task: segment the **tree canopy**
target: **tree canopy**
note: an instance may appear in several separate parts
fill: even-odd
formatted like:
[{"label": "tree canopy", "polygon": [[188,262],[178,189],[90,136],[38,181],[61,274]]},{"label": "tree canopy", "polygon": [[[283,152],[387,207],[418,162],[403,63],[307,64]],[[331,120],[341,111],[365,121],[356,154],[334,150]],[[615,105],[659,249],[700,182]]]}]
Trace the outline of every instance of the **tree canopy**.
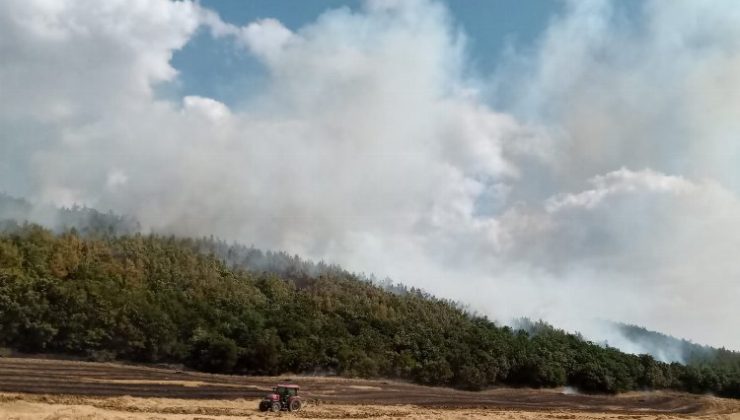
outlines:
[{"label": "tree canopy", "polygon": [[371,378],[382,377],[404,379],[419,383],[475,390],[498,384],[535,387],[574,386],[585,392],[612,393],[631,390],[662,388],[740,397],[740,355],[720,349],[693,361],[690,365],[661,363],[648,355],[632,355],[590,342],[540,322],[525,331],[499,326],[484,317],[468,313],[453,302],[436,298],[413,288],[388,290],[334,266],[309,263],[282,253],[264,253],[253,248],[227,245],[212,239],[192,239],[140,234],[81,234],[74,230],[55,233],[35,225],[22,225],[0,234],[0,346],[27,352],[53,352],[104,360],[180,363],[202,371],[245,374],[318,373]]}]

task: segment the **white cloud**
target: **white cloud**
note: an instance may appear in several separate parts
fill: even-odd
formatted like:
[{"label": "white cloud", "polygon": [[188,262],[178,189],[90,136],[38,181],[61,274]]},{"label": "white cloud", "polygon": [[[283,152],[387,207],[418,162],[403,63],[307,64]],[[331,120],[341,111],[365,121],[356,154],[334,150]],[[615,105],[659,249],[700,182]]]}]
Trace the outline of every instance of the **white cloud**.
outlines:
[{"label": "white cloud", "polygon": [[292,32],[275,19],[263,19],[251,23],[241,29],[240,34],[241,41],[256,55],[264,58],[268,60],[273,59],[280,52],[293,36]]},{"label": "white cloud", "polygon": [[201,8],[199,10],[200,20],[203,25],[209,28],[213,37],[218,38],[231,37],[257,57],[267,61],[275,59],[285,45],[292,39],[294,34],[278,20],[273,18],[259,19],[242,27],[225,22],[212,10]]},{"label": "white cloud", "polygon": [[0,104],[0,115],[3,119],[29,117],[44,121],[73,120],[79,122],[80,118],[98,118],[101,112],[109,112],[112,106],[131,105],[143,97],[150,98],[152,86],[159,82],[170,80],[177,74],[169,61],[173,51],[184,45],[199,24],[194,4],[186,2],[149,1],[145,0],[115,1],[101,5],[96,1],[59,2],[10,0],[0,5],[0,24],[3,36],[0,45],[4,63],[0,72],[0,89],[4,99]]},{"label": "white cloud", "polygon": [[220,102],[210,98],[195,96],[187,96],[183,98],[184,111],[199,114],[215,121],[225,118],[232,114],[226,105]]}]

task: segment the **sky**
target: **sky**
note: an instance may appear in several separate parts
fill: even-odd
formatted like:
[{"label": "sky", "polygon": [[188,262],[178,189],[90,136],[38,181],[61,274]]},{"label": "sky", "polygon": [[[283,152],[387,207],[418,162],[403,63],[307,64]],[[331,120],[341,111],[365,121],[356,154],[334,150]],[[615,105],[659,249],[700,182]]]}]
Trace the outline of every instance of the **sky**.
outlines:
[{"label": "sky", "polygon": [[[546,27],[549,20],[562,10],[563,3],[556,0],[547,0],[524,2],[517,0],[479,0],[449,1],[443,2],[449,11],[455,27],[465,33],[470,53],[468,71],[486,74],[493,72],[499,59],[512,47],[531,48]],[[196,95],[211,97],[232,106],[242,104],[251,92],[255,92],[267,76],[256,58],[241,53],[231,44],[213,38],[206,29],[199,32],[181,49],[175,52],[171,64],[179,71],[178,80],[164,88],[167,94],[175,96]],[[255,20],[266,18],[276,18],[289,29],[296,30],[310,23],[328,9],[347,8],[355,11],[362,8],[362,1],[329,0],[313,1],[267,0],[203,0],[200,4],[218,13],[224,21],[236,25],[245,25]]]},{"label": "sky", "polygon": [[465,304],[503,324],[521,316],[544,320],[632,352],[642,351],[599,320],[628,322],[702,343],[740,350],[736,321],[740,316],[740,168],[740,118],[740,9],[731,1],[648,0],[644,1],[485,1],[387,0],[329,1],[9,0],[0,3],[0,190],[41,205],[84,205],[137,217],[145,230],[183,235],[209,235],[343,265],[350,270],[386,277]]}]

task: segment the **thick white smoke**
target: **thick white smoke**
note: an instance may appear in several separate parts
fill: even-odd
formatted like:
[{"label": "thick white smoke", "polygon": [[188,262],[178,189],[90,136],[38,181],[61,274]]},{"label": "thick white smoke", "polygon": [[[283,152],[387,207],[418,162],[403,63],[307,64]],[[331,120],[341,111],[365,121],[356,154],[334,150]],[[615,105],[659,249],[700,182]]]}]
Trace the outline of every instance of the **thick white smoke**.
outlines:
[{"label": "thick white smoke", "polygon": [[[733,258],[740,249],[740,172],[733,166],[740,154],[736,111],[740,106],[740,14],[725,2],[647,2],[636,11],[622,12],[603,2],[577,2],[552,23],[534,52],[512,54],[490,81],[470,80],[465,37],[441,3],[430,1],[368,1],[358,12],[346,8],[327,11],[311,24],[293,32],[274,19],[263,19],[238,28],[193,2],[164,0],[74,1],[8,0],[0,6],[0,191],[58,204],[78,203],[133,215],[148,229],[194,235],[214,235],[339,263],[352,270],[371,272],[462,301],[499,320],[528,315],[620,344],[590,319],[601,318],[635,323],[710,344],[740,348],[740,337],[735,333],[740,267]],[[267,84],[238,110],[210,98],[187,96],[177,103],[155,95],[155,86],[178,79],[170,58],[201,28],[260,60],[268,73]]]}]

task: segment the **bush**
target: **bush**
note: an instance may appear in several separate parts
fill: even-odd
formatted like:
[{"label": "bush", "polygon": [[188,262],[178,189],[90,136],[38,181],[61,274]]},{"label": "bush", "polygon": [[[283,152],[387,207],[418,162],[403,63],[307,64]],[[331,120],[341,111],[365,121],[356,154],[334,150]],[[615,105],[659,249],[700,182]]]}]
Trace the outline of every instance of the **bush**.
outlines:
[{"label": "bush", "polygon": [[98,362],[110,362],[116,360],[116,354],[114,351],[106,350],[93,350],[88,352],[87,357],[87,361]]}]

